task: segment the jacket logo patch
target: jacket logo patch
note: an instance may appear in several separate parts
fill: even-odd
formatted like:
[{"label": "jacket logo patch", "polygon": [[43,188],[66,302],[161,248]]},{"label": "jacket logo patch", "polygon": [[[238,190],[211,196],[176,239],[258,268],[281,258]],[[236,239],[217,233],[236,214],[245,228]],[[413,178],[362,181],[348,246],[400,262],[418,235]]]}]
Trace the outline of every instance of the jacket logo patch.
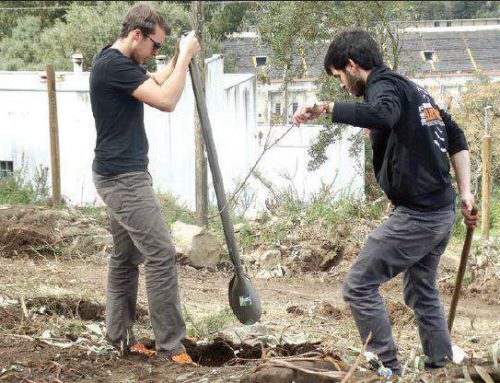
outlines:
[{"label": "jacket logo patch", "polygon": [[438,108],[429,103],[425,102],[419,106],[419,110],[421,121],[422,126],[432,129],[434,136],[433,143],[438,147],[441,152],[445,153],[447,152],[446,145],[446,140],[444,134],[443,129],[445,125],[442,118]]},{"label": "jacket logo patch", "polygon": [[431,126],[438,125],[444,127],[444,123],[440,114],[439,110],[429,103],[424,103],[419,106],[420,118],[421,116],[421,122],[423,126]]}]

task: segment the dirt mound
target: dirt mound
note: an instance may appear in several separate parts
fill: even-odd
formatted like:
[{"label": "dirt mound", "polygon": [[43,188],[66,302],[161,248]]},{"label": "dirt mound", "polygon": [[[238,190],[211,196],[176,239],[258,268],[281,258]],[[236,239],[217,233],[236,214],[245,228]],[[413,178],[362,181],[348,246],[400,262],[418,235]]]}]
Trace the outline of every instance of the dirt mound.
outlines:
[{"label": "dirt mound", "polygon": [[18,305],[9,305],[5,306],[0,306],[0,329],[12,330],[20,326],[23,315],[22,308]]},{"label": "dirt mound", "polygon": [[305,310],[296,305],[292,305],[294,306],[290,306],[286,308],[287,313],[294,315],[299,316],[305,315]]},{"label": "dirt mound", "polygon": [[84,300],[73,298],[38,297],[34,298],[30,298],[26,300],[26,307],[31,310],[36,310],[38,313],[48,315],[63,315],[70,318],[77,317],[81,318],[83,320],[104,320],[105,306],[101,304]]},{"label": "dirt mound", "polygon": [[[240,365],[257,360],[262,359],[264,349],[261,344],[254,345],[242,344],[236,344],[228,340],[221,337],[217,337],[212,342],[197,342],[195,339],[185,338],[183,342],[187,352],[196,363],[202,366],[219,367],[227,364]],[[270,348],[265,348],[266,357],[289,357],[314,352],[324,354],[319,341],[315,343],[287,344],[283,344]],[[155,349],[155,341],[147,338],[140,341],[149,349]],[[337,355],[326,353],[332,357],[338,357]]]},{"label": "dirt mound", "polygon": [[347,315],[345,312],[339,308],[334,306],[327,302],[322,302],[315,310],[316,313],[331,319],[338,320]]},{"label": "dirt mound", "polygon": [[[64,315],[65,317],[72,318],[77,317],[83,320],[104,320],[105,316],[105,306],[102,304],[72,297],[35,297],[26,299],[26,308],[44,315]],[[144,320],[148,313],[144,308],[138,307],[136,314],[136,320]]]},{"label": "dirt mound", "polygon": [[82,216],[78,211],[70,209],[62,210],[54,210],[46,207],[22,206],[3,207],[0,211],[0,256],[7,257],[13,257],[26,256],[34,258],[55,257],[59,256],[82,257],[105,254],[112,246],[111,235],[94,219]]},{"label": "dirt mound", "polygon": [[500,304],[500,279],[496,278],[493,276],[482,281],[474,283],[468,286],[468,291],[473,297],[478,297],[484,300],[488,303],[495,304]]},{"label": "dirt mound", "polygon": [[[293,273],[323,272],[331,270],[336,267],[344,260],[352,260],[358,254],[367,234],[372,230],[373,222],[363,219],[354,219],[349,224],[342,222],[335,224],[327,224],[320,220],[313,222],[299,220],[293,221],[288,217],[272,216],[268,221],[258,222],[251,222],[239,231],[238,235],[240,239],[252,237],[252,245],[246,248],[243,243],[242,247],[245,254],[253,254],[250,258],[250,263],[258,265],[259,254],[279,248],[281,264]],[[268,239],[276,237],[271,247]],[[272,266],[266,262],[266,267]]]}]

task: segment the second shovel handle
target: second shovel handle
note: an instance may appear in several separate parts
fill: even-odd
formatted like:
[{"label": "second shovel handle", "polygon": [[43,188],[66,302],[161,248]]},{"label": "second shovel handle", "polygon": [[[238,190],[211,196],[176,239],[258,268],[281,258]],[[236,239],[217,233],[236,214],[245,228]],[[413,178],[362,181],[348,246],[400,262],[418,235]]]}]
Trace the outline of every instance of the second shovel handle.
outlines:
[{"label": "second shovel handle", "polygon": [[[450,310],[448,318],[448,328],[451,333],[455,316],[456,310],[457,305],[461,290],[463,279],[465,272],[467,261],[471,246],[474,230],[474,226],[466,229],[467,230],[465,239],[461,255],[460,263],[456,279],[455,286],[450,306]],[[478,208],[475,204],[471,211],[472,216],[478,214]]]}]

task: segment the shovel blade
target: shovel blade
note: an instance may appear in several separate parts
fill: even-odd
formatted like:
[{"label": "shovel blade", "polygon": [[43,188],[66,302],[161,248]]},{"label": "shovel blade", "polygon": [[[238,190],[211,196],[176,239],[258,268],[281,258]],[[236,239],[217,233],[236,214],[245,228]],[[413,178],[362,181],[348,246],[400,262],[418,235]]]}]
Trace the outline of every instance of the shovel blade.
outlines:
[{"label": "shovel blade", "polygon": [[246,276],[235,274],[230,282],[228,291],[230,307],[235,315],[242,324],[249,325],[256,323],[260,319],[262,311],[260,299],[255,288],[251,282]]}]

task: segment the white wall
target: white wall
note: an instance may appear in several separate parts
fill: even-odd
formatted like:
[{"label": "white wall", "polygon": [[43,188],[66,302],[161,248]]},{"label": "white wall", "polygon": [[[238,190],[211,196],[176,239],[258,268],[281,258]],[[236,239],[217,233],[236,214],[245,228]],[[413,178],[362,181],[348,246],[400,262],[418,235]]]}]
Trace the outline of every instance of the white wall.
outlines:
[{"label": "white wall", "polygon": [[[277,192],[288,189],[299,198],[304,201],[308,200],[321,189],[322,185],[328,186],[337,199],[348,197],[364,198],[364,149],[352,157],[348,151],[352,147],[351,140],[354,136],[363,136],[363,129],[346,126],[342,138],[330,145],[327,149],[326,153],[328,160],[315,171],[308,171],[307,166],[310,159],[308,152],[311,144],[316,138],[323,126],[317,125],[304,125],[300,127],[295,126],[286,134],[290,126],[272,126],[271,131],[271,143],[286,133],[284,137],[273,148],[266,152],[258,169],[266,180],[272,181],[273,186]],[[257,193],[256,205],[263,208],[266,198],[273,199],[273,194],[260,182],[252,177],[251,182]],[[264,149],[265,139],[269,131],[269,126],[259,126],[263,133],[264,137],[259,145],[258,154]]]},{"label": "white wall", "polygon": [[[268,133],[266,127],[257,126],[257,87],[255,74],[223,74],[223,58],[219,55],[207,60],[206,71],[207,104],[226,192],[231,193],[248,173],[262,150],[262,143],[258,138],[258,132]],[[14,168],[19,170],[23,156],[31,176],[35,167],[42,166],[50,168],[50,155],[48,105],[46,83],[41,80],[41,72],[0,72],[0,161],[14,161]],[[93,187],[91,167],[95,142],[95,128],[90,103],[88,88],[89,73],[58,73],[56,82],[60,149],[62,194],[70,204],[80,205],[100,202]],[[189,78],[184,92],[174,112],[166,114],[145,105],[145,124],[150,146],[149,158],[150,164],[149,169],[153,176],[155,189],[175,195],[190,208],[195,208],[194,151],[194,120],[195,102]],[[352,187],[351,192],[359,193],[363,188],[363,177],[355,167],[357,162],[363,163],[361,156],[354,161],[346,155],[350,144],[347,138],[329,148],[330,160],[317,172],[307,173],[308,147],[321,127],[308,127],[300,129],[296,128],[278,145],[266,153],[259,166],[260,172],[278,188],[291,184],[282,177],[283,173],[294,174],[293,181],[300,197],[305,199],[318,190],[322,182],[331,183],[338,170],[334,190]],[[255,196],[251,210],[263,207],[269,191],[252,176],[249,182],[249,192]],[[273,127],[273,134],[278,134],[284,127]],[[213,182],[209,173],[209,186]],[[215,200],[211,190],[211,201]]]},{"label": "white wall", "polygon": [[[40,72],[0,72],[0,102],[2,106],[0,113],[0,130],[2,138],[0,142],[0,160],[14,161],[14,169],[20,169],[23,155],[28,173],[33,174],[35,167],[41,166],[50,167],[50,153],[48,103],[46,83],[41,81]],[[56,81],[62,194],[69,203],[78,205],[95,203],[98,199],[92,180],[91,164],[93,159],[96,136],[88,89],[88,74],[58,73]],[[194,98],[189,81],[174,113],[166,114],[145,105],[145,124],[150,146],[150,170],[155,179],[155,186],[158,190],[169,191],[176,195],[181,195],[188,204],[192,204],[194,200],[194,173],[189,169],[194,169],[194,154],[188,149],[193,142]]]}]

